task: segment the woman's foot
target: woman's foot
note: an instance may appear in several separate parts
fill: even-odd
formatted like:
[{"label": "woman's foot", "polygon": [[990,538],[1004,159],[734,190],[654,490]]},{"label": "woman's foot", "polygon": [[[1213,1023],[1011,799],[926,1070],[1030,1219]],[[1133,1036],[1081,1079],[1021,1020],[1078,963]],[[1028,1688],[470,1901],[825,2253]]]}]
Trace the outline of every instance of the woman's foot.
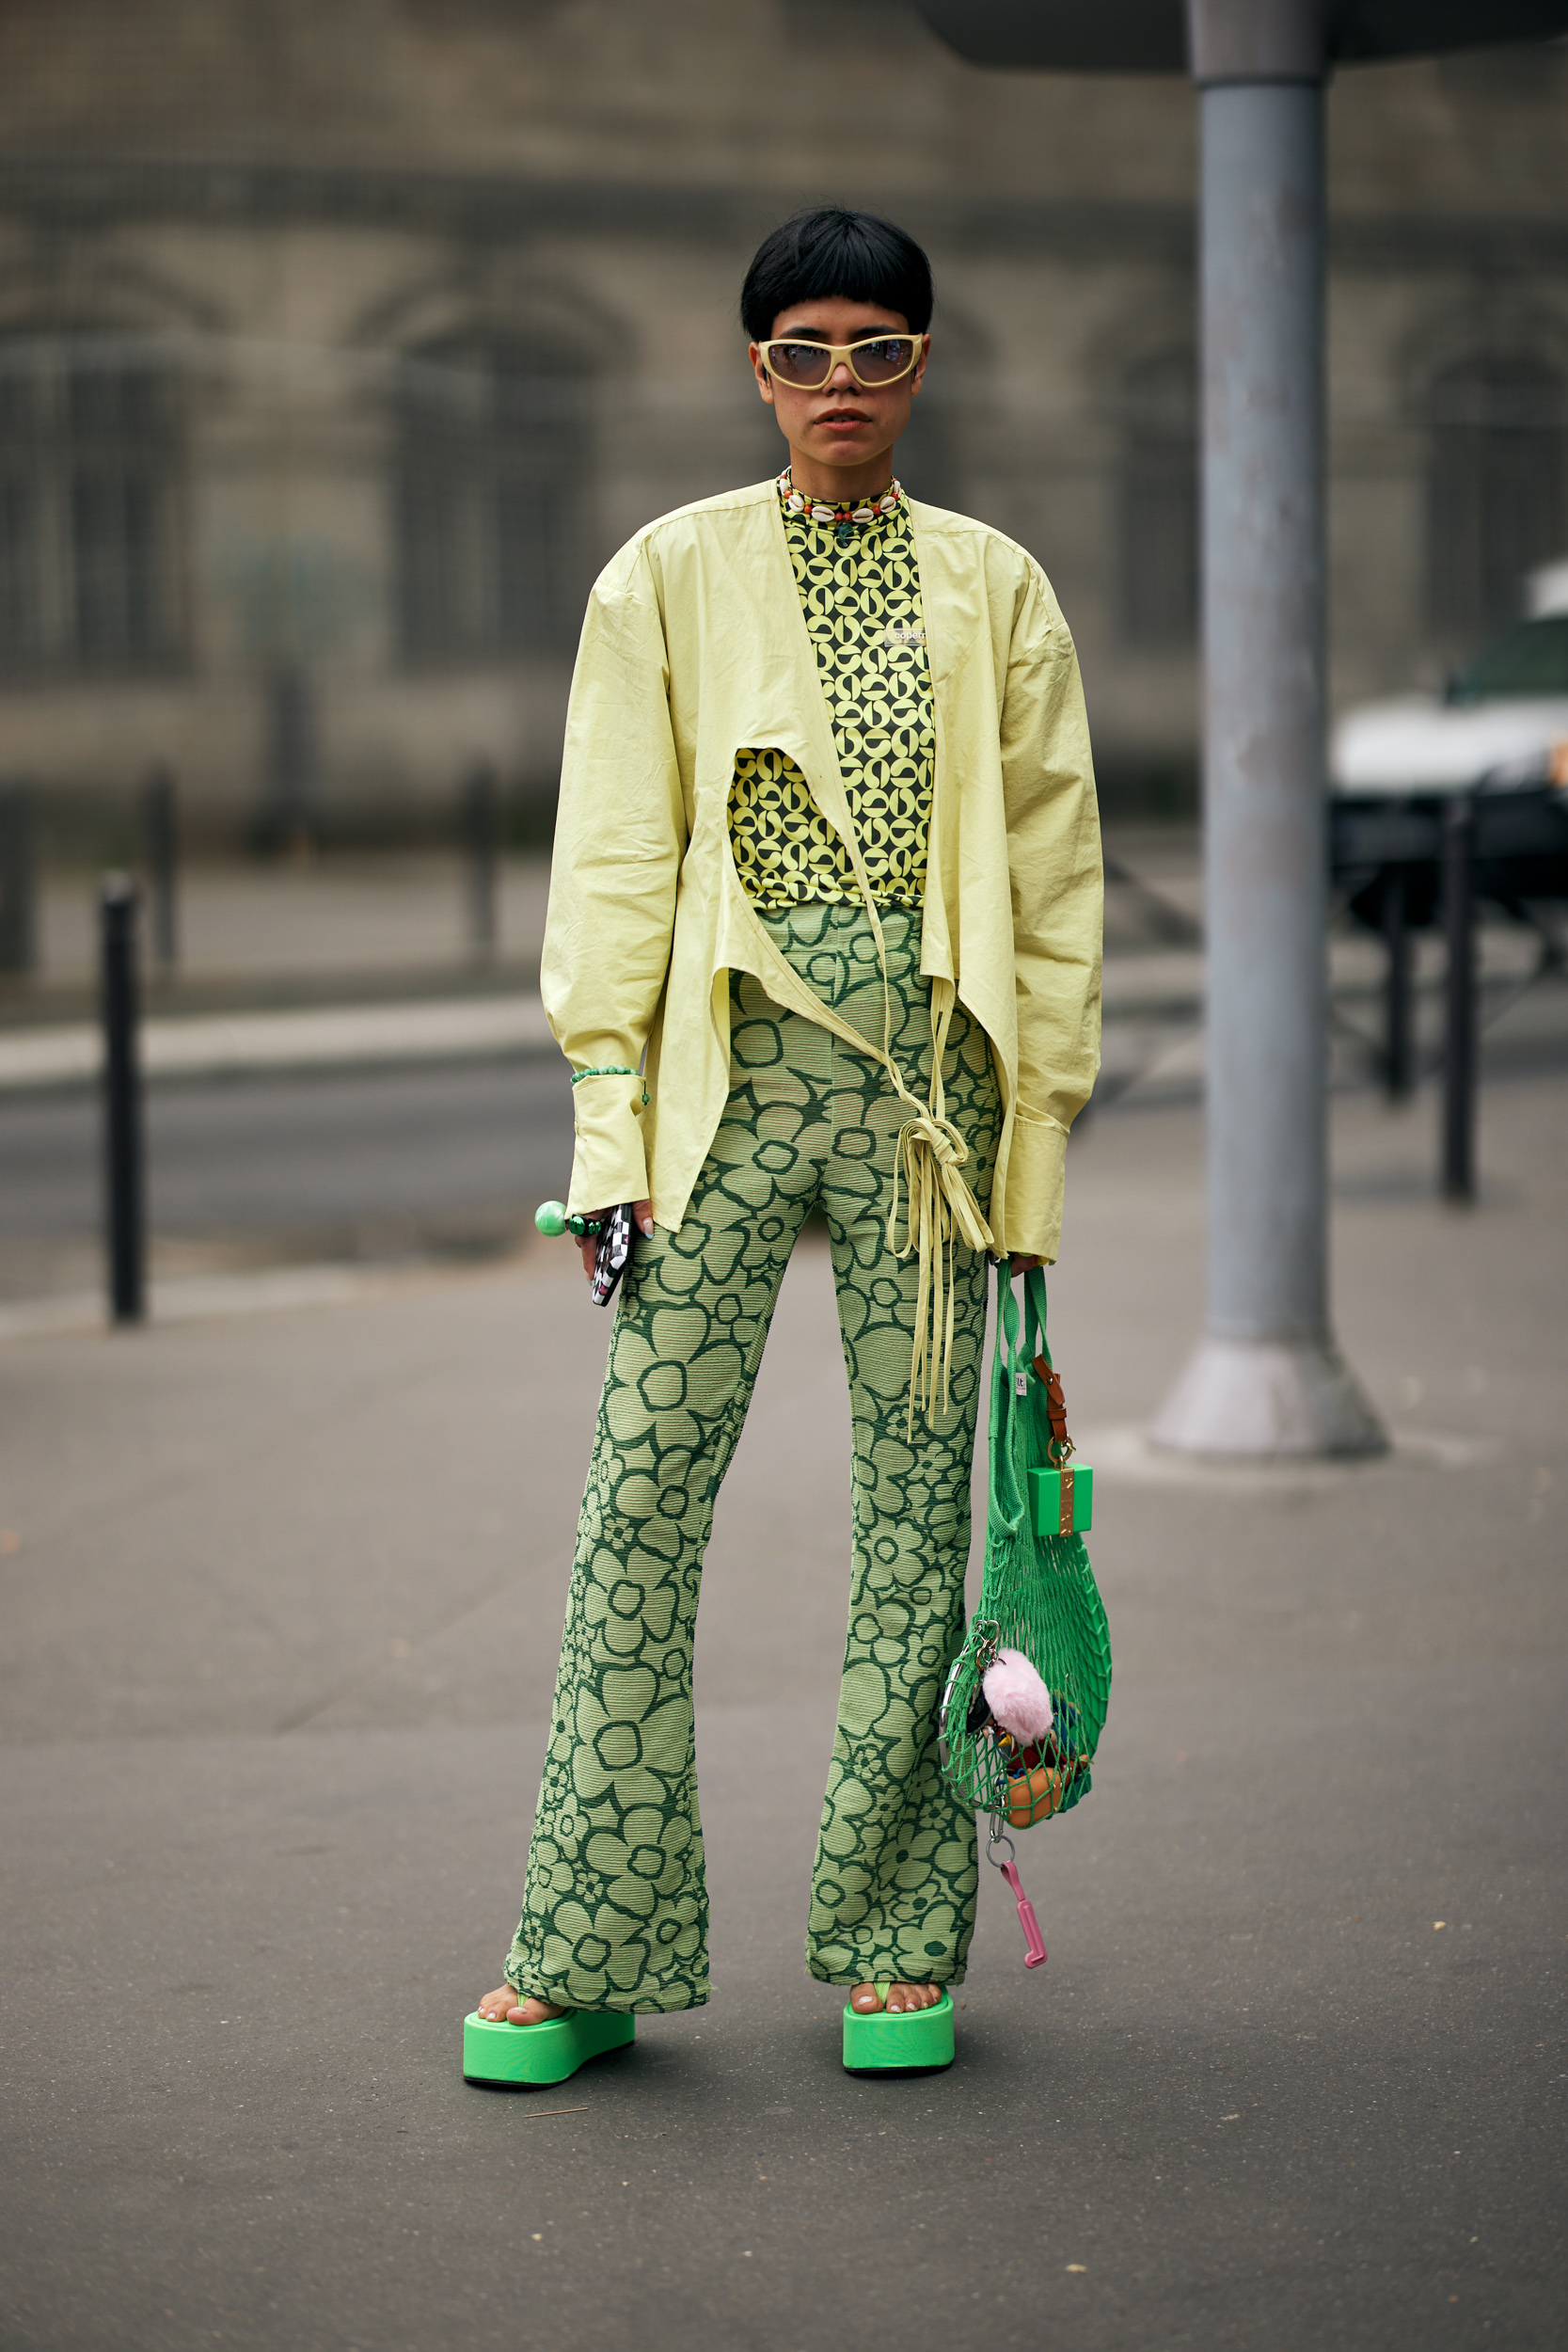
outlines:
[{"label": "woman's foot", "polygon": [[942,1998],[942,1986],[932,1983],[924,1984],[895,1981],[888,1986],[885,2005],[877,1984],[869,1982],[859,1985],[852,1991],[849,2006],[857,2014],[873,2014],[884,2010],[891,2015],[922,2010],[937,2005]]},{"label": "woman's foot", "polygon": [[504,2022],[519,2026],[540,2023],[558,2017],[564,2013],[563,2010],[533,1996],[521,1996],[507,1984],[482,1997],[477,2006],[477,2013],[482,2020],[488,2022]]}]

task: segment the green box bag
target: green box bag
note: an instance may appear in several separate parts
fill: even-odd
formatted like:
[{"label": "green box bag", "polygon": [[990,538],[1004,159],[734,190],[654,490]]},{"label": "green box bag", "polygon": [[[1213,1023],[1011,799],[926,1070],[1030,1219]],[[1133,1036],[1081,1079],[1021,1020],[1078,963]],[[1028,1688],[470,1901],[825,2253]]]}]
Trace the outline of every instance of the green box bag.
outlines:
[{"label": "green box bag", "polygon": [[[1024,1278],[1024,1335],[1008,1268],[998,1264],[998,1316],[991,1380],[988,1512],[980,1604],[949,1677],[942,1705],[940,1755],[949,1784],[978,1809],[1017,1829],[1071,1808],[1090,1788],[1092,1764],[1108,1708],[1112,1665],[1107,1619],[1080,1532],[1091,1519],[1092,1471],[1072,1466],[1061,1389],[1045,1343],[1046,1295],[1043,1273],[1032,1268]],[[990,1712],[983,1679],[1004,1650],[1022,1652],[1049,1692],[1052,1724],[1041,1738],[1014,1737]]]},{"label": "green box bag", "polygon": [[1028,1476],[1032,1523],[1036,1534],[1050,1535],[1087,1533],[1092,1524],[1093,1468],[1069,1463],[1062,1467],[1030,1470]]}]

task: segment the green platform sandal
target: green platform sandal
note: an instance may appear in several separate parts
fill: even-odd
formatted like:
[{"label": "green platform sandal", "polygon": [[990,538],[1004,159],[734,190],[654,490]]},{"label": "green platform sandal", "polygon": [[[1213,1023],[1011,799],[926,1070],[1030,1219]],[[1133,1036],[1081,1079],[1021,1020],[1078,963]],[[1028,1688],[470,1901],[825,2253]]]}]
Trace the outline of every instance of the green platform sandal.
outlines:
[{"label": "green platform sandal", "polygon": [[[890,2013],[884,2010],[859,2013],[847,2004],[843,2015],[843,2065],[851,2073],[935,2071],[951,2065],[955,2056],[955,2010],[950,1995],[944,1987],[939,2002],[925,2009]],[[877,1989],[884,2004],[892,1980],[879,1980]]]},{"label": "green platform sandal", "polygon": [[464,2023],[463,2074],[469,2082],[548,2086],[565,2081],[590,2059],[631,2043],[635,2037],[635,2016],[630,2013],[605,2011],[568,2011],[559,2017],[523,2026],[482,2018],[477,2010],[468,2014]]}]

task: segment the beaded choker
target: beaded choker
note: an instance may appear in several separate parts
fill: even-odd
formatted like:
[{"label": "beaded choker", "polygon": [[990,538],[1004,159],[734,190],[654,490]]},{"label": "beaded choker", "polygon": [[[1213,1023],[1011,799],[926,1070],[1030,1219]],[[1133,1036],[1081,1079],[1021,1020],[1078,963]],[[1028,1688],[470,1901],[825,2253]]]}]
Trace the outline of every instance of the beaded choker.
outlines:
[{"label": "beaded choker", "polygon": [[887,491],[876,500],[835,503],[811,499],[794,487],[787,465],[777,479],[778,493],[785,514],[805,516],[813,521],[828,525],[866,524],[891,515],[897,510],[903,500],[902,485],[894,478]]}]

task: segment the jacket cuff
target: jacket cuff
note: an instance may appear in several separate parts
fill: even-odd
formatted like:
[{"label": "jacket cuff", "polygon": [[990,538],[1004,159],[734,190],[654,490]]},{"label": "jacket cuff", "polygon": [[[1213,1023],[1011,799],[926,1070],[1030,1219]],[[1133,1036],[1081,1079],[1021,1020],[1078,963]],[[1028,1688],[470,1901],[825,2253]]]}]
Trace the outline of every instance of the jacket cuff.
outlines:
[{"label": "jacket cuff", "polygon": [[1016,1110],[1006,1165],[1003,1224],[1007,1252],[1034,1256],[1054,1263],[1059,1248],[1063,1209],[1068,1129],[1048,1115],[1031,1112],[1020,1104]]},{"label": "jacket cuff", "polygon": [[643,1084],[641,1075],[587,1076],[573,1089],[575,1147],[568,1213],[584,1216],[649,1197],[642,1127]]}]

